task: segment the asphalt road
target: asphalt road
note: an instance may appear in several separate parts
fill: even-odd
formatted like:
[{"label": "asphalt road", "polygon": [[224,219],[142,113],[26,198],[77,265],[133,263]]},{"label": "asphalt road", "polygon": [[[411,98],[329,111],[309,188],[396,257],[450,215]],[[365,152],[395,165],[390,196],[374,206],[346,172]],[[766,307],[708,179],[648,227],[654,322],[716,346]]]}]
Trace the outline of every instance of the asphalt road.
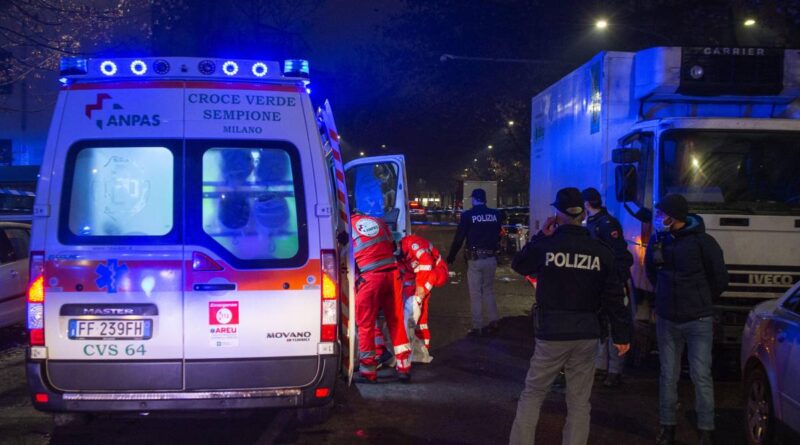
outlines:
[{"label": "asphalt road", "polygon": [[[0,444],[139,444],[143,443],[194,444],[493,444],[506,443],[533,347],[532,333],[528,317],[533,298],[533,291],[506,266],[499,267],[495,288],[502,318],[499,334],[486,338],[469,338],[465,335],[470,326],[469,304],[462,262],[455,266],[456,277],[450,285],[434,291],[431,302],[432,364],[415,366],[411,386],[392,381],[393,369],[380,371],[386,383],[364,386],[338,387],[332,418],[322,425],[306,427],[298,425],[290,411],[213,412],[187,415],[174,413],[95,418],[85,424],[55,427],[51,417],[33,409],[26,390],[23,369],[24,339],[19,328],[4,329],[0,334]],[[657,357],[651,356],[639,368],[629,370],[622,387],[613,390],[596,385],[592,398],[591,444],[651,444],[657,429]],[[737,379],[716,382],[718,444],[744,444],[741,393]],[[559,443],[566,410],[563,391],[553,390],[544,404],[537,437],[540,443],[550,444]],[[685,375],[680,385],[679,442],[688,444],[697,442],[693,426],[693,390]],[[454,229],[417,227],[419,233],[432,239],[437,246],[448,247]]]}]

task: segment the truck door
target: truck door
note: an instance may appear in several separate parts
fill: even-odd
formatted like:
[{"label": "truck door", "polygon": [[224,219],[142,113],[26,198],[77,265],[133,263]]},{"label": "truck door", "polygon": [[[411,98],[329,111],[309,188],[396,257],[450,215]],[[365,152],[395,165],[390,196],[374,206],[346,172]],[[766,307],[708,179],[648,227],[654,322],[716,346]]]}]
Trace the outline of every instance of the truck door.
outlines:
[{"label": "truck door", "polygon": [[364,214],[384,219],[390,227],[396,240],[400,239],[410,233],[410,218],[408,206],[407,182],[404,156],[400,155],[361,158],[348,162],[345,166],[348,189],[348,198],[354,203],[354,207]]},{"label": "truck door", "polygon": [[[336,233],[346,233],[349,241],[351,232],[350,219],[350,210],[338,134],[329,101],[325,101],[324,105],[318,110],[317,117],[319,121],[321,137],[332,180],[331,189],[332,197],[336,202],[336,211],[332,212],[336,222]],[[342,349],[342,360],[344,377],[350,384],[355,367],[355,266],[351,243],[338,244],[340,300],[340,330]]]}]

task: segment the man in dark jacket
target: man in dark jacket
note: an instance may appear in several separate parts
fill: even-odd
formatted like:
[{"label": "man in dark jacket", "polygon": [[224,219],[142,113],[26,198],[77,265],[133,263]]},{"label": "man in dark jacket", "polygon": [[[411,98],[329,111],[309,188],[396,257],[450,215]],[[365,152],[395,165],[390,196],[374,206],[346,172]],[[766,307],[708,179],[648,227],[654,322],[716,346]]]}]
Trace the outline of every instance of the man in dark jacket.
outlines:
[{"label": "man in dark jacket", "polygon": [[513,259],[512,269],[525,276],[535,274],[538,278],[535,321],[536,343],[523,391],[520,396],[510,439],[510,444],[530,444],[534,442],[540,408],[549,388],[561,369],[565,369],[567,383],[566,398],[568,412],[562,444],[585,444],[588,439],[590,420],[590,408],[589,399],[594,378],[594,364],[601,331],[599,313],[602,309],[607,313],[611,322],[611,334],[618,354],[623,355],[629,348],[630,316],[623,303],[624,295],[618,274],[614,268],[614,256],[611,250],[600,241],[591,238],[586,228],[581,226],[584,214],[582,194],[577,188],[566,188],[558,191],[554,205],[557,210],[556,216],[549,218],[544,227]]},{"label": "man in dark jacket", "polygon": [[[472,328],[469,332],[470,335],[491,334],[497,330],[498,311],[493,290],[493,286],[497,265],[496,256],[502,228],[502,212],[486,206],[486,191],[477,187],[471,194],[473,207],[462,214],[456,233],[446,260],[448,264],[452,264],[462,244],[466,241],[465,255],[468,268],[467,275],[471,306]],[[488,324],[483,325],[483,310],[485,306]]]},{"label": "man in dark jacket", "polygon": [[[602,198],[598,190],[594,188],[587,188],[582,191],[582,195],[585,202],[587,214],[586,226],[591,236],[602,241],[612,249],[614,255],[615,267],[624,288],[630,277],[630,269],[633,263],[633,257],[629,250],[619,221],[613,216],[608,211],[603,205]],[[613,346],[613,340],[609,336],[600,339],[596,367],[598,373],[607,373],[604,383],[606,387],[618,387],[621,381],[620,377],[624,367],[624,359],[617,354]],[[625,302],[626,306],[630,303],[626,295]]]},{"label": "man in dark jacket", "polygon": [[713,313],[712,302],[727,288],[728,276],[721,248],[713,238],[706,233],[702,217],[688,213],[688,203],[682,195],[671,194],[666,196],[655,206],[657,210],[653,222],[658,232],[656,238],[648,243],[645,260],[646,271],[649,279],[654,286],[656,295],[657,335],[660,363],[660,429],[656,444],[665,445],[674,443],[679,368],[684,342],[688,345],[688,355],[691,378],[695,386],[697,419],[701,444],[711,444],[714,427],[714,400],[711,362],[713,339]]}]

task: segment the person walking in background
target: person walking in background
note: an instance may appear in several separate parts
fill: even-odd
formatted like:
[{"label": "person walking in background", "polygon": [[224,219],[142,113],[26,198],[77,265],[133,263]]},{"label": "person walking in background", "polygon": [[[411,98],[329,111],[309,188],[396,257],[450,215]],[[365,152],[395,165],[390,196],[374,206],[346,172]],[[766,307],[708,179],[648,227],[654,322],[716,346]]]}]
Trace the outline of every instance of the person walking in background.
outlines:
[{"label": "person walking in background", "polygon": [[681,358],[684,344],[688,345],[688,357],[691,379],[695,386],[697,421],[701,445],[713,444],[714,418],[715,412],[713,380],[711,372],[713,337],[713,301],[718,298],[728,285],[728,275],[721,248],[714,238],[706,233],[701,216],[689,213],[687,200],[680,194],[666,195],[657,205],[653,223],[657,231],[656,239],[648,243],[645,259],[647,276],[655,288],[657,322],[656,326],[660,365],[659,402],[660,429],[656,441],[660,445],[674,444],[678,396],[677,391]]},{"label": "person walking in background", "polygon": [[512,269],[525,276],[537,275],[536,304],[534,317],[536,344],[524,388],[520,396],[510,438],[510,444],[533,444],[541,406],[553,381],[563,367],[566,377],[566,400],[568,413],[562,440],[563,445],[581,445],[587,443],[590,425],[590,397],[594,379],[594,369],[598,340],[601,336],[601,322],[597,313],[602,310],[608,317],[615,349],[620,356],[628,352],[630,339],[630,314],[623,304],[624,295],[612,251],[600,241],[592,238],[582,224],[584,214],[582,194],[576,187],[558,190],[553,206],[557,209],[556,216],[548,218],[543,228],[512,260]]},{"label": "person walking in background", "polygon": [[[603,207],[602,198],[598,190],[594,188],[587,188],[582,191],[582,196],[585,203],[587,215],[586,226],[591,236],[604,242],[611,248],[614,255],[615,269],[626,293],[625,302],[627,307],[630,303],[630,299],[627,294],[627,284],[630,278],[630,269],[633,263],[633,256],[627,247],[622,228],[618,220]],[[624,367],[624,358],[619,356],[613,346],[613,341],[608,334],[609,330],[607,316],[603,315],[604,332],[606,336],[600,340],[596,365],[597,373],[605,374],[604,387],[618,387],[621,382],[621,377]]]},{"label": "person walking in background", "polygon": [[[471,194],[473,207],[462,214],[457,230],[447,257],[447,264],[452,264],[455,260],[458,251],[466,240],[465,256],[468,264],[468,284],[471,304],[472,326],[469,335],[493,334],[497,329],[497,322],[499,318],[493,287],[497,263],[496,257],[502,228],[502,216],[500,211],[486,207],[486,191],[477,187]],[[483,318],[485,308],[488,324],[484,325]]]}]

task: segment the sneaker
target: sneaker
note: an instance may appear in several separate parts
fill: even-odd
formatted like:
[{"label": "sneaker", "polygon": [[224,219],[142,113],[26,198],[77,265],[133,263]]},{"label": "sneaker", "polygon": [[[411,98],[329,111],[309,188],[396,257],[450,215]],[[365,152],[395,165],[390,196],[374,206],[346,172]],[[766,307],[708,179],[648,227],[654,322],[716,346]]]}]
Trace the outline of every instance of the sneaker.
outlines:
[{"label": "sneaker", "polygon": [[658,434],[656,438],[656,445],[674,445],[675,429],[675,425],[661,425]]},{"label": "sneaker", "polygon": [[483,333],[488,336],[495,335],[498,331],[499,329],[498,324],[495,320],[494,322],[492,322],[483,329]]},{"label": "sneaker", "polygon": [[410,373],[406,372],[399,372],[398,375],[398,379],[401,383],[406,384],[412,383],[411,382],[411,377]]},{"label": "sneaker", "polygon": [[621,383],[621,375],[618,373],[608,373],[608,374],[604,382],[604,386],[609,388],[618,387]]}]

